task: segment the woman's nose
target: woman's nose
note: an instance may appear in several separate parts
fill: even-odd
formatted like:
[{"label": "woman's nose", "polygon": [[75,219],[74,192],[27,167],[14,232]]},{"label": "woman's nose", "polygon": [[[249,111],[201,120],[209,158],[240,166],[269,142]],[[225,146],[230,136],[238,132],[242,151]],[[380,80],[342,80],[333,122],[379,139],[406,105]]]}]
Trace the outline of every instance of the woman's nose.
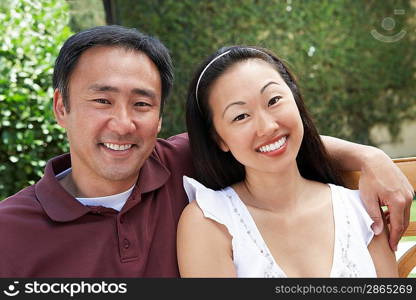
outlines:
[{"label": "woman's nose", "polygon": [[260,136],[264,136],[271,135],[275,130],[279,128],[279,125],[275,117],[270,114],[271,113],[265,112],[261,112],[263,113],[258,114],[256,122],[257,130],[257,135]]}]

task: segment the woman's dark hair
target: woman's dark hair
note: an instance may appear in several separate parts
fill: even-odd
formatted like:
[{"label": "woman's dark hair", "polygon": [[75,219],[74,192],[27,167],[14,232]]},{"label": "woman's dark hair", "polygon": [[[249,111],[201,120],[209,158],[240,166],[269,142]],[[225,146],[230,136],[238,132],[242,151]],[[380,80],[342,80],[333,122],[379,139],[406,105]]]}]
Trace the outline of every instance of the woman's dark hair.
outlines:
[{"label": "woman's dark hair", "polygon": [[157,39],[142,33],[133,28],[128,28],[117,25],[107,25],[105,26],[99,26],[87,29],[72,35],[63,45],[55,62],[53,77],[53,88],[59,90],[62,95],[65,109],[70,112],[69,93],[69,79],[79,59],[84,52],[92,47],[101,46],[110,46],[119,47],[144,53],[151,59],[158,69],[162,84],[161,105],[160,113],[162,114],[165,100],[167,99],[173,84],[173,68],[168,49]]},{"label": "woman's dark hair", "polygon": [[[216,140],[216,134],[212,119],[212,113],[208,103],[211,88],[214,82],[232,66],[240,62],[250,59],[260,59],[272,65],[279,73],[292,92],[298,108],[304,129],[304,136],[296,159],[301,175],[305,178],[325,183],[332,183],[342,185],[342,180],[324,146],[317,130],[306,108],[297,84],[294,77],[281,60],[275,55],[271,51],[257,47],[236,46],[222,48],[209,57],[199,66],[189,87],[186,108],[186,119],[193,160],[196,171],[196,179],[206,186],[212,189],[221,189],[245,179],[245,167],[235,159],[230,151],[225,152],[220,149]],[[209,63],[208,68],[203,72]]]}]

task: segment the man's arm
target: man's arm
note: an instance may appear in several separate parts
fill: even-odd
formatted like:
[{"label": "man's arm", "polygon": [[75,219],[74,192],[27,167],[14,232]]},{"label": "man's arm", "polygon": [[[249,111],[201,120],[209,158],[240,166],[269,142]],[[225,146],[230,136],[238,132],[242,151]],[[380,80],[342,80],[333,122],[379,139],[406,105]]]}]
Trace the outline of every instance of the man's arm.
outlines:
[{"label": "man's arm", "polygon": [[374,220],[373,229],[376,235],[380,234],[383,230],[383,222],[379,206],[387,206],[389,221],[391,225],[389,240],[390,247],[395,251],[397,250],[397,245],[403,233],[409,224],[410,214],[410,208],[414,194],[414,190],[406,177],[387,155],[381,150],[374,147],[362,145],[327,136],[321,136],[323,142],[329,154],[341,170],[348,171],[361,171],[359,183],[360,195],[370,216]]}]

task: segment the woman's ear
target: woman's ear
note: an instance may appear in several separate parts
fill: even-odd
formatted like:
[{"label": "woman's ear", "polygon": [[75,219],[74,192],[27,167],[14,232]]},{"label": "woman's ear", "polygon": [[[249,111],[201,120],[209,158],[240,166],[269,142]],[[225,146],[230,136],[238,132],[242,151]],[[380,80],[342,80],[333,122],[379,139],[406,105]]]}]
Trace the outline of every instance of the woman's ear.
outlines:
[{"label": "woman's ear", "polygon": [[212,135],[219,148],[224,152],[226,152],[230,151],[229,147],[228,146],[215,131]]},{"label": "woman's ear", "polygon": [[226,152],[230,151],[230,150],[227,144],[221,140],[219,144],[219,148],[220,147],[222,151]]}]

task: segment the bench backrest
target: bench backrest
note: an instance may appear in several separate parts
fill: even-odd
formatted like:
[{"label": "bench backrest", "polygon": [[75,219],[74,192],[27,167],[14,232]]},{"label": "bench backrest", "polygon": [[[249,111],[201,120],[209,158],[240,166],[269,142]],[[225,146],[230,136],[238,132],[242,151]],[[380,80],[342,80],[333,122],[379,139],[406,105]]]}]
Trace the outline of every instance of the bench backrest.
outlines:
[{"label": "bench backrest", "polygon": [[[411,271],[416,265],[416,245],[414,245],[409,249],[401,256],[398,261],[399,269],[399,277],[407,277]],[[394,162],[402,171],[405,174],[415,190],[416,190],[416,157],[409,157],[407,158],[393,159]],[[358,181],[360,176],[360,172],[345,172],[343,175],[345,182],[346,187],[353,189],[358,189]],[[409,225],[403,236],[416,236],[416,221],[411,221]],[[412,205],[416,205],[414,200]]]}]

